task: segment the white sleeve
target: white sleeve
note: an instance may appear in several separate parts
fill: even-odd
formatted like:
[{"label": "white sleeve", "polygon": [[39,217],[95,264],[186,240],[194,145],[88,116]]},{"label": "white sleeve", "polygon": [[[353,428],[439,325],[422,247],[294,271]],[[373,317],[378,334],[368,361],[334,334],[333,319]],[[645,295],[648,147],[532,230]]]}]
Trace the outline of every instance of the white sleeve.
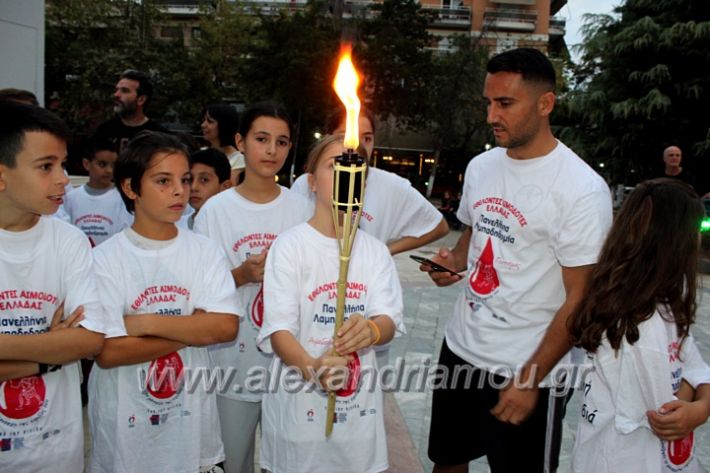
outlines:
[{"label": "white sleeve", "polygon": [[692,335],[689,335],[683,343],[680,359],[683,363],[683,368],[682,377],[695,389],[702,384],[710,384],[710,369],[703,359],[698,349],[695,341]]},{"label": "white sleeve", "polygon": [[410,182],[404,179],[399,180],[399,185],[391,192],[392,201],[398,203],[391,217],[395,220],[391,235],[387,235],[388,241],[397,240],[406,237],[411,237],[418,238],[433,230],[441,222],[444,217],[419,191],[412,186]]},{"label": "white sleeve", "polygon": [[300,286],[297,261],[299,256],[294,248],[290,248],[277,238],[268,253],[266,261],[263,287],[264,295],[264,313],[263,324],[256,338],[257,346],[263,351],[269,353],[273,352],[269,338],[273,333],[283,330],[289,331],[298,339],[299,333],[300,303]]},{"label": "white sleeve", "polygon": [[212,238],[214,238],[214,235],[211,235],[210,228],[210,220],[211,222],[210,214],[211,212],[209,207],[203,207],[200,212],[198,212],[194,219],[193,232]]},{"label": "white sleeve", "polygon": [[311,192],[308,185],[308,179],[309,173],[302,174],[295,180],[290,188],[290,190],[295,192],[301,195],[308,197]]},{"label": "white sleeve", "polygon": [[569,205],[567,211],[568,215],[563,215],[561,224],[553,240],[553,250],[556,257],[562,266],[575,267],[596,263],[600,251],[612,222],[612,208],[610,194],[605,184],[597,189],[587,193]]},{"label": "white sleeve", "polygon": [[104,332],[107,338],[126,336],[127,334],[123,319],[125,306],[124,301],[125,291],[121,286],[122,275],[117,272],[118,265],[112,265],[108,259],[107,255],[98,248],[94,250],[96,275],[96,286],[106,318],[110,321],[110,326],[108,330]]},{"label": "white sleeve", "polygon": [[381,262],[371,280],[367,296],[367,307],[364,316],[368,318],[379,315],[385,315],[392,319],[395,326],[395,337],[406,333],[403,320],[403,310],[402,291],[394,260],[383,245],[382,255],[378,255],[376,260]]},{"label": "white sleeve", "polygon": [[194,292],[194,308],[210,312],[233,314],[242,317],[243,315],[239,309],[235,284],[229,268],[227,260],[223,253],[216,243],[209,241],[205,243],[201,261],[201,269],[203,273],[201,278],[197,278],[200,282],[200,286]]},{"label": "white sleeve", "polygon": [[473,224],[471,215],[469,209],[471,208],[470,197],[473,175],[472,167],[473,159],[468,165],[465,173],[465,177],[463,186],[462,197],[456,213],[458,220],[467,226],[472,226]]},{"label": "white sleeve", "polygon": [[621,434],[628,434],[641,427],[649,428],[646,411],[659,409],[661,405],[674,399],[671,378],[671,367],[668,354],[668,340],[662,323],[654,323],[653,319],[639,325],[640,338],[633,346],[624,341],[618,354],[620,365],[618,385],[614,401],[615,409],[615,427]]}]

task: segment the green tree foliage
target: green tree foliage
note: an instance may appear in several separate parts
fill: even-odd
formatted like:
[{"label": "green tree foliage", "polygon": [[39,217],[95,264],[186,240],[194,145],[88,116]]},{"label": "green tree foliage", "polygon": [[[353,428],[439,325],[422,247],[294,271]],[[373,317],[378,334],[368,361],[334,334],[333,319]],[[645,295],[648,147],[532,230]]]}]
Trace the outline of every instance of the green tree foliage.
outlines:
[{"label": "green tree foliage", "polygon": [[88,133],[101,121],[111,116],[112,102],[111,97],[119,72],[131,68],[147,71],[154,77],[156,93],[148,111],[151,116],[162,119],[169,118],[173,111],[170,105],[185,93],[189,71],[184,70],[184,58],[188,55],[181,43],[158,39],[155,29],[162,19],[160,12],[148,1],[138,3],[132,0],[48,0],[46,12],[47,24],[46,28],[45,75],[46,94],[51,104],[77,133]]},{"label": "green tree foliage", "polygon": [[701,172],[710,156],[710,121],[706,111],[710,103],[710,4],[705,0],[627,0],[615,10],[616,15],[589,15],[586,22],[581,64],[574,71],[576,86],[562,105],[561,122],[566,125],[560,134],[592,162],[604,162],[612,180],[629,183],[657,175],[662,169],[662,149],[675,143],[684,150],[686,166]]},{"label": "green tree foliage", "polygon": [[486,103],[482,96],[483,84],[486,72],[487,51],[477,47],[468,36],[456,36],[452,42],[452,51],[434,56],[431,65],[432,73],[427,88],[425,116],[428,128],[434,137],[434,163],[427,188],[427,196],[431,195],[442,152],[450,158],[447,168],[453,172],[463,172],[469,157],[481,148],[490,132],[485,122]]},{"label": "green tree foliage", "polygon": [[363,72],[367,80],[365,89],[367,98],[374,113],[382,117],[393,115],[397,117],[398,122],[413,129],[420,129],[427,125],[427,100],[432,74],[432,54],[428,47],[432,45],[434,39],[427,29],[432,21],[431,15],[415,0],[385,0],[371,6],[372,15],[361,21],[359,25],[360,37],[355,52],[361,63]]}]

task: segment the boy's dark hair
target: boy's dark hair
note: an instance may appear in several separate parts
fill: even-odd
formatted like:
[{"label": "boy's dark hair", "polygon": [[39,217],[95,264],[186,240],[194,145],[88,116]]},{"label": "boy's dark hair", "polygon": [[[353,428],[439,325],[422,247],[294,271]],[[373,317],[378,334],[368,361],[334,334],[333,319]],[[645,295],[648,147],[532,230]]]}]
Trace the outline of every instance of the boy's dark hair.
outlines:
[{"label": "boy's dark hair", "polygon": [[293,135],[292,123],[287,111],[282,105],[272,101],[266,101],[253,104],[244,112],[239,129],[239,132],[242,137],[246,137],[254,121],[260,117],[265,116],[280,119],[286,122],[289,129],[289,134]]},{"label": "boy's dark hair", "polygon": [[144,110],[150,101],[153,93],[153,86],[150,77],[146,74],[137,70],[128,69],[122,72],[119,77],[119,80],[126,79],[137,81],[139,85],[137,89],[137,96],[146,96],[146,100],[143,106]]},{"label": "boy's dark hair", "polygon": [[553,66],[549,59],[539,50],[531,48],[518,48],[498,54],[490,59],[487,65],[487,72],[493,74],[500,72],[520,73],[525,81],[537,83],[543,85],[550,91],[554,92],[556,83],[556,74]]},{"label": "boy's dark hair", "polygon": [[[334,134],[338,128],[346,121],[346,110],[342,107],[335,109],[327,116],[325,124],[325,134]],[[360,110],[360,115],[365,117],[370,121],[373,133],[375,132],[375,123],[374,114],[368,109],[362,106]]]},{"label": "boy's dark hair", "polygon": [[220,184],[231,179],[231,167],[227,156],[219,150],[212,148],[206,148],[208,149],[199,150],[190,154],[190,167],[199,163],[213,168]]},{"label": "boy's dark hair", "polygon": [[235,136],[239,129],[239,116],[235,108],[227,104],[210,104],[205,107],[201,115],[204,118],[207,113],[218,123],[218,135],[221,147],[230,146],[236,147]]},{"label": "boy's dark hair", "polygon": [[182,153],[188,160],[188,151],[177,137],[164,133],[152,131],[142,131],[129,141],[120,154],[114,166],[114,181],[128,211],[132,213],[135,209],[134,201],[125,194],[122,187],[123,181],[130,179],[130,186],[133,192],[140,196],[142,178],[148,168],[154,155],[158,153]]},{"label": "boy's dark hair", "polygon": [[48,133],[68,143],[70,134],[69,130],[63,121],[53,113],[40,107],[9,101],[0,101],[0,164],[13,168],[17,165],[17,156],[21,151],[24,145],[25,133],[30,132],[43,132]]},{"label": "boy's dark hair", "polygon": [[99,138],[91,140],[88,147],[88,151],[85,158],[91,161],[95,158],[97,153],[101,151],[110,151],[118,154],[118,147],[116,143],[108,139]]},{"label": "boy's dark hair", "polygon": [[10,88],[0,89],[0,100],[5,100],[37,106],[39,106],[39,103],[34,93],[30,91],[22,89]]},{"label": "boy's dark hair", "polygon": [[676,179],[660,178],[640,183],[626,199],[613,224],[588,281],[586,296],[568,322],[570,333],[575,344],[593,353],[606,338],[613,349],[618,350],[624,341],[632,345],[640,338],[639,324],[651,318],[659,305],[666,305],[672,313],[670,321],[675,323],[678,337],[684,340],[695,317],[700,224],[705,212],[699,197],[690,185]]}]

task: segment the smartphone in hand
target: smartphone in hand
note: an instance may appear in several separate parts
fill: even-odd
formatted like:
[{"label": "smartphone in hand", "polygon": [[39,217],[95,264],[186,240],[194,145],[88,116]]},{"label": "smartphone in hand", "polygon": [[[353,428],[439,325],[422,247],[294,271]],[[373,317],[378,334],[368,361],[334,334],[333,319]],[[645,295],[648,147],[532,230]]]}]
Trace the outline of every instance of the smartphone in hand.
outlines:
[{"label": "smartphone in hand", "polygon": [[447,272],[455,276],[460,276],[462,275],[441,265],[432,261],[429,259],[421,256],[415,255],[410,255],[410,258],[417,262],[421,264],[425,264],[431,267],[434,271],[441,272]]}]

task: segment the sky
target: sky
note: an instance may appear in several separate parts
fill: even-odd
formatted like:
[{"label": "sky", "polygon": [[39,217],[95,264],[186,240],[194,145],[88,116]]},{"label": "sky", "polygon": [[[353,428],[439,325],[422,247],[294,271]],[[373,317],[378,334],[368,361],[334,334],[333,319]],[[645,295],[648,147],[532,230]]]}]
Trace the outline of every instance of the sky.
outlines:
[{"label": "sky", "polygon": [[583,23],[583,15],[587,13],[611,13],[614,7],[622,3],[624,0],[568,0],[567,4],[555,15],[567,19],[565,41],[572,52],[572,46],[582,42],[582,35],[580,29]]}]

